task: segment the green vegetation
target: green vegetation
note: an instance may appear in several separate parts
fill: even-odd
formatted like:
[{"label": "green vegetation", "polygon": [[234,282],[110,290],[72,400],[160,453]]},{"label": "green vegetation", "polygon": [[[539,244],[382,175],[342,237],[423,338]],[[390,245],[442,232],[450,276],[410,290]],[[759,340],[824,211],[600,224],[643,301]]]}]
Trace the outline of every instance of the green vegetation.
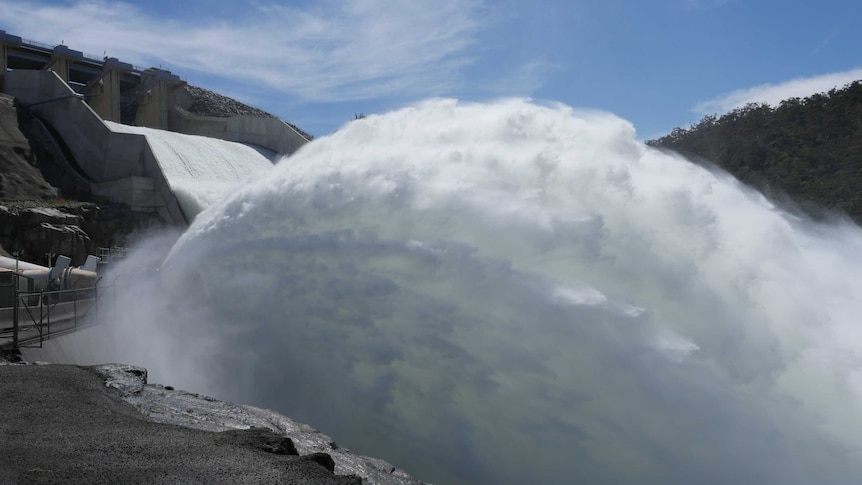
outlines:
[{"label": "green vegetation", "polygon": [[714,163],[743,182],[760,190],[772,198],[789,196],[811,215],[820,216],[827,210],[844,212],[858,223],[862,223],[862,83],[856,81],[842,88],[800,99],[795,98],[784,101],[777,107],[761,104],[750,104],[719,117],[711,114],[687,129],[677,128],[662,138],[646,142],[651,146],[671,149],[693,159]]}]

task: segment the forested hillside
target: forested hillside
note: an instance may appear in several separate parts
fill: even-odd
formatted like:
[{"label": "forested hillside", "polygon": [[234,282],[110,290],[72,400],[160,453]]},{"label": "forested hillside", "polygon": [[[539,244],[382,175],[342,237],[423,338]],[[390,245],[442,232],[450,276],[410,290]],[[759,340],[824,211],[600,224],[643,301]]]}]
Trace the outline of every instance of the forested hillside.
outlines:
[{"label": "forested hillside", "polygon": [[714,163],[744,182],[774,197],[789,196],[813,216],[823,215],[823,208],[845,212],[858,223],[862,223],[862,83],[856,81],[842,88],[800,99],[796,98],[786,100],[776,107],[763,104],[750,104],[721,116],[709,115],[688,129],[675,129],[667,136],[647,142],[649,145],[671,149],[691,158]]}]

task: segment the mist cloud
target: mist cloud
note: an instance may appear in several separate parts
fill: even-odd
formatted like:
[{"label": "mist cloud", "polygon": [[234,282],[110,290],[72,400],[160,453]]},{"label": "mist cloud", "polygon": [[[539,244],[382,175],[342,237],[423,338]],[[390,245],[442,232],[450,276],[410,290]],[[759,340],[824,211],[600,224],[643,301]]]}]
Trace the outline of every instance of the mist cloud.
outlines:
[{"label": "mist cloud", "polygon": [[312,424],[358,452],[388,459],[421,479],[444,483],[856,483],[860,470],[855,454],[860,448],[858,329],[862,234],[856,226],[824,226],[788,217],[765,199],[732,179],[637,143],[632,125],[609,114],[576,112],[562,105],[539,106],[520,99],[481,105],[436,100],[381,116],[371,116],[307,145],[268,174],[202,213],[130,306],[147,309],[117,320],[117,348],[125,359],[150,367],[153,379],[274,410]]}]

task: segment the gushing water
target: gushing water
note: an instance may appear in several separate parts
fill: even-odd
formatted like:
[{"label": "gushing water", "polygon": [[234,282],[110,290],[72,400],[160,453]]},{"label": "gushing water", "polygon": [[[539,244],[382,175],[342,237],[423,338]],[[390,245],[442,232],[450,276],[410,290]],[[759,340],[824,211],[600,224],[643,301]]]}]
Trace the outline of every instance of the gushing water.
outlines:
[{"label": "gushing water", "polygon": [[314,425],[359,452],[388,459],[421,479],[443,483],[858,483],[862,445],[862,332],[856,326],[862,311],[862,233],[856,226],[816,224],[789,216],[734,180],[638,143],[631,125],[613,116],[511,99],[481,106],[436,99],[412,108],[352,122],[331,136],[317,140],[201,214],[162,264],[160,299],[135,298],[148,310],[119,324],[128,345],[119,357],[150,367],[158,380],[269,408]]}]

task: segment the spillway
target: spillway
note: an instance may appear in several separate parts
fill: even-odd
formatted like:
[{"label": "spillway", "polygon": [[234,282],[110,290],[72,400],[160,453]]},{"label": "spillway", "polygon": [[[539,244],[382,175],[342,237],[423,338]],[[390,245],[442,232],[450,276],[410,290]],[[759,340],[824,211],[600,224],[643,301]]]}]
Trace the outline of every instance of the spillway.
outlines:
[{"label": "spillway", "polygon": [[[790,215],[727,175],[638,143],[632,125],[614,116],[514,99],[483,105],[436,99],[381,116],[369,116],[305,146],[286,163],[230,189],[227,199],[204,210],[171,250],[156,278],[139,282],[114,328],[110,346],[93,337],[75,349],[95,362],[122,360],[149,367],[153,380],[268,408],[316,426],[356,451],[389,460],[421,479],[441,483],[614,483],[618,484],[859,483],[862,445],[862,329],[862,230],[848,223],[821,224]],[[165,256],[142,247],[127,269]],[[165,170],[191,174],[198,169],[178,165]]]},{"label": "spillway", "polygon": [[237,143],[200,136],[183,134],[162,130],[127,125],[106,121],[106,125],[114,132],[137,134],[145,136],[156,157],[161,168],[185,214],[194,216],[213,203],[222,198],[248,178],[265,173],[272,169],[276,154],[268,150]]}]

